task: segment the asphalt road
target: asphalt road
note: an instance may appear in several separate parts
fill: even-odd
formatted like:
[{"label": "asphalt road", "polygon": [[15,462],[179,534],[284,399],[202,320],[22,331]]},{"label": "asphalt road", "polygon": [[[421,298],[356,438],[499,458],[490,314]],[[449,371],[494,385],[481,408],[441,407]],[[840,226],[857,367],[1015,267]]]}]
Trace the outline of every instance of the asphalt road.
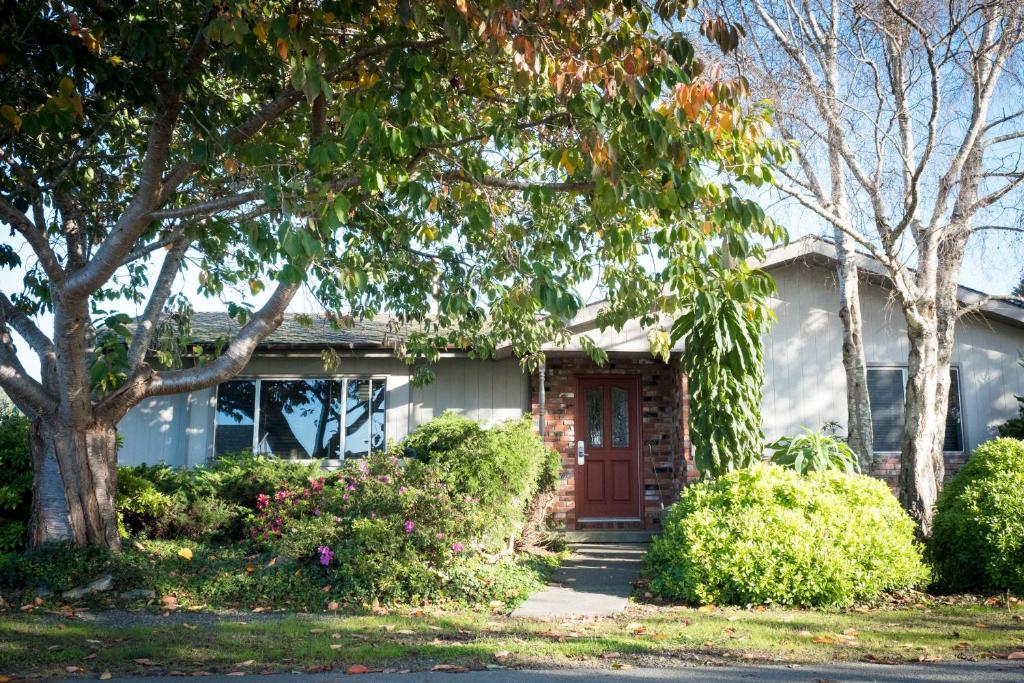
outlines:
[{"label": "asphalt road", "polygon": [[[582,681],[627,682],[642,680],[696,683],[879,683],[1024,683],[1024,662],[1004,661],[954,662],[916,665],[838,664],[787,666],[753,666],[719,667],[604,669],[519,670],[514,669],[448,673],[429,672],[388,674],[376,673],[348,677],[342,673],[229,676],[206,676],[195,679],[198,683],[240,683],[240,679],[258,678],[258,683],[339,683],[339,679],[370,683],[441,683],[448,681],[455,683],[578,683]],[[117,676],[113,683],[183,683],[182,677],[131,677]],[[67,679],[81,682],[82,678]]]}]

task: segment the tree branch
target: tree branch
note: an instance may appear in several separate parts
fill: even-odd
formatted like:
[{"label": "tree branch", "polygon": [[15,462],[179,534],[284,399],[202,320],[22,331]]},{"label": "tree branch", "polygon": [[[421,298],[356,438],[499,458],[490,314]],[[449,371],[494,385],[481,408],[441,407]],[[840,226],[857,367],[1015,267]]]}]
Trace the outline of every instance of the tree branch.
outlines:
[{"label": "tree branch", "polygon": [[136,328],[132,338],[128,354],[128,363],[129,373],[133,373],[137,368],[144,361],[165,304],[170,295],[172,287],[188,247],[188,241],[180,237],[167,253],[142,316],[136,322]]},{"label": "tree branch", "polygon": [[54,282],[61,282],[66,275],[50,245],[45,233],[45,225],[37,226],[32,223],[25,214],[4,198],[0,197],[0,217],[22,236],[33,250],[47,275]]},{"label": "tree branch", "polygon": [[524,191],[534,189],[545,189],[557,192],[579,192],[583,193],[592,191],[596,185],[593,181],[573,182],[551,182],[517,181],[489,175],[474,177],[460,171],[442,171],[437,175],[443,180],[450,182],[462,182],[500,189]]},{"label": "tree branch", "polygon": [[57,402],[53,399],[42,385],[28,374],[18,358],[15,346],[9,330],[5,307],[0,307],[0,386],[15,403],[20,410],[32,419],[42,412],[52,412],[56,407]]},{"label": "tree branch", "polygon": [[1024,297],[1013,295],[986,295],[973,303],[959,308],[957,312],[957,318],[960,318],[981,311],[989,304],[995,302],[1003,302],[1015,304],[1024,304]]},{"label": "tree branch", "polygon": [[40,361],[42,378],[49,383],[52,379],[55,371],[56,351],[52,342],[26,314],[14,306],[6,294],[0,292],[0,320],[5,320],[25,341],[36,352]]}]

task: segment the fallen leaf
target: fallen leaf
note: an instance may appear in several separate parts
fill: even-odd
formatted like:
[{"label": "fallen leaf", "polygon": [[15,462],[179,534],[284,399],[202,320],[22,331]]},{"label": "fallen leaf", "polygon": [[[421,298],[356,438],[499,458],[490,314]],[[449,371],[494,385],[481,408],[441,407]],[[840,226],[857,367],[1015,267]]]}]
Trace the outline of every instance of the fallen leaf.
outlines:
[{"label": "fallen leaf", "polygon": [[494,652],[494,659],[500,662],[503,662],[509,659],[512,655],[511,651],[505,650]]},{"label": "fallen leaf", "polygon": [[360,664],[353,664],[347,668],[345,673],[349,675],[362,674],[369,673],[369,669],[365,666]]},{"label": "fallen leaf", "polygon": [[165,596],[161,597],[161,603],[167,606],[176,606],[178,602],[176,596],[170,595]]},{"label": "fallen leaf", "polygon": [[624,669],[633,668],[628,664],[620,662],[615,662],[611,664],[611,668],[616,669]]},{"label": "fallen leaf", "polygon": [[248,562],[245,567],[245,571],[250,574],[251,574],[255,572],[257,568],[255,564],[251,562]]},{"label": "fallen leaf", "polygon": [[1024,659],[1024,651],[1017,651],[1009,654],[1007,657],[1008,660],[1020,660]]},{"label": "fallen leaf", "polygon": [[936,655],[930,655],[926,656],[922,656],[918,658],[918,662],[935,662],[942,661],[943,657]]},{"label": "fallen leaf", "polygon": [[237,663],[235,666],[240,667],[245,667],[252,666],[255,662],[255,660],[251,659]]},{"label": "fallen leaf", "polygon": [[697,613],[711,613],[716,611],[716,606],[712,604],[707,605],[703,605],[697,608]]},{"label": "fallen leaf", "polygon": [[102,680],[109,680],[113,677],[112,676],[111,672],[109,670],[105,670],[100,674],[99,679]]},{"label": "fallen leaf", "polygon": [[617,652],[611,652],[607,653],[604,653],[600,656],[605,659],[613,659],[621,657],[621,653]]},{"label": "fallen leaf", "polygon": [[975,626],[976,628],[985,629],[989,628],[990,627],[986,624],[981,622],[976,622]]},{"label": "fallen leaf", "polygon": [[78,673],[84,673],[85,669],[79,666],[66,666],[65,668],[66,672],[71,674]]},{"label": "fallen leaf", "polygon": [[309,633],[313,634],[317,634],[324,633],[326,629],[323,629],[319,628],[309,629]]},{"label": "fallen leaf", "polygon": [[462,666],[450,664],[438,664],[432,667],[431,671],[451,673],[465,673],[469,671],[469,669]]},{"label": "fallen leaf", "polygon": [[91,660],[96,658],[97,654],[95,653],[91,653],[93,654],[88,655],[83,658],[85,660]]},{"label": "fallen leaf", "polygon": [[812,638],[812,641],[816,643],[827,644],[833,644],[836,642],[834,638],[830,636],[826,635],[817,635]]},{"label": "fallen leaf", "polygon": [[327,608],[330,611],[335,611],[339,609],[339,605],[336,601],[332,601],[328,603]]},{"label": "fallen leaf", "polygon": [[148,666],[159,666],[159,664],[155,662],[148,658],[138,658],[131,660],[134,662],[141,665]]},{"label": "fallen leaf", "polygon": [[343,644],[335,643],[330,645],[331,650],[336,650],[344,648],[346,646]]},{"label": "fallen leaf", "polygon": [[193,553],[191,549],[187,548],[183,548],[178,551],[178,556],[186,560],[191,561],[193,558]]},{"label": "fallen leaf", "polygon": [[228,676],[244,676],[246,672],[238,671],[234,671],[226,674]]}]

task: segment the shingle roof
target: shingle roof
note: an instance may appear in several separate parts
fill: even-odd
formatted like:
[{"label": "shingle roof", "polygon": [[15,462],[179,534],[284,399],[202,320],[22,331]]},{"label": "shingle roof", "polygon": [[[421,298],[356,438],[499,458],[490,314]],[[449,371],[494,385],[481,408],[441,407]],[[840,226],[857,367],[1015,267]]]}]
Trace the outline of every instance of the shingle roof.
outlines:
[{"label": "shingle roof", "polygon": [[[264,349],[279,348],[389,348],[402,339],[405,328],[388,318],[380,318],[372,320],[356,320],[351,327],[338,326],[324,315],[303,315],[288,313],[279,328],[269,335],[259,346]],[[191,319],[192,338],[200,344],[214,343],[218,338],[232,337],[241,327],[225,312],[194,312]]]}]

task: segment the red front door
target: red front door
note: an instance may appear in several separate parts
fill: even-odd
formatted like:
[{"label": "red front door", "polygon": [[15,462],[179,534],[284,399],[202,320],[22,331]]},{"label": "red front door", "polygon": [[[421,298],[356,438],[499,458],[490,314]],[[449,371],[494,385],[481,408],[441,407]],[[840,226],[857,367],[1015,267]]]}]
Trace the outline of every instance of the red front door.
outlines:
[{"label": "red front door", "polygon": [[[639,467],[640,446],[639,413],[639,378],[625,376],[621,377],[579,377],[578,382],[574,452],[577,456],[575,496],[578,521],[609,519],[640,521],[640,496]],[[581,446],[583,454],[583,464],[579,464]]]}]

